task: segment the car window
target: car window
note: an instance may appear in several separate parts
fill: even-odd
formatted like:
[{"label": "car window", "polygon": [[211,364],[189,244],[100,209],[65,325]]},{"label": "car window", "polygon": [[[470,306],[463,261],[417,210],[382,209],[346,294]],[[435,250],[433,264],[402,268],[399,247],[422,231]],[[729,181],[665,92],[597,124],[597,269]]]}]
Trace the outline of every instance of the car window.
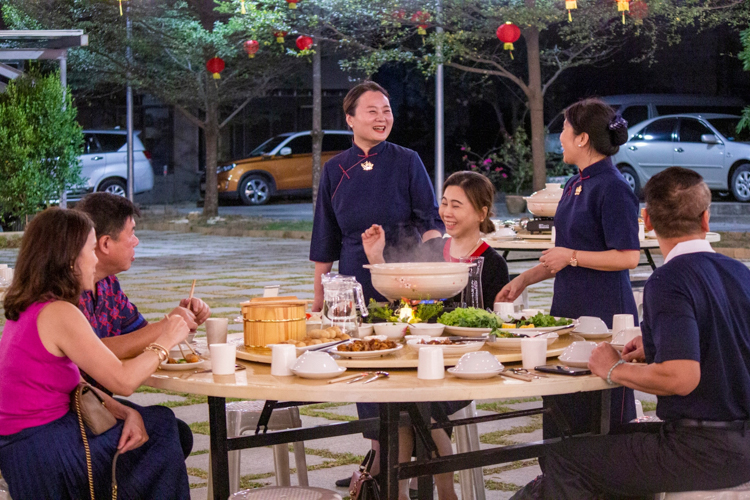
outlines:
[{"label": "car window", "polygon": [[687,113],[711,113],[734,114],[740,114],[743,108],[736,106],[708,105],[657,105],[656,107],[658,115],[665,115]]},{"label": "car window", "polygon": [[652,142],[661,141],[672,141],[672,135],[677,119],[675,118],[666,118],[668,119],[656,120],[647,126],[634,136],[634,139]]},{"label": "car window", "polygon": [[727,140],[737,142],[750,142],[750,130],[746,127],[738,133],[737,128],[740,118],[716,118],[708,120],[710,124],[716,128]]},{"label": "car window", "polygon": [[352,138],[350,135],[342,134],[327,134],[323,136],[322,150],[323,152],[338,151],[342,151],[348,149],[352,146]]},{"label": "car window", "polygon": [[644,105],[638,105],[636,106],[630,106],[624,109],[621,114],[622,118],[627,121],[629,127],[636,125],[648,119],[648,107]]},{"label": "car window", "polygon": [[681,121],[679,131],[679,142],[698,143],[702,142],[700,137],[704,134],[713,134],[713,131],[707,127],[698,120],[694,119],[684,118]]},{"label": "car window", "polygon": [[84,154],[92,154],[102,152],[98,142],[96,138],[93,134],[84,134]]},{"label": "car window", "polygon": [[105,153],[114,152],[118,151],[126,144],[127,140],[127,136],[124,134],[105,134],[101,133],[96,135],[101,147],[101,151]]},{"label": "car window", "polygon": [[288,138],[288,136],[276,136],[270,139],[269,139],[253,150],[249,155],[251,157],[255,156],[259,156],[263,154],[270,154],[272,150],[278,146],[282,142]]},{"label": "car window", "polygon": [[311,135],[303,135],[305,136],[300,136],[293,139],[284,146],[291,148],[293,154],[312,154],[312,139]]}]

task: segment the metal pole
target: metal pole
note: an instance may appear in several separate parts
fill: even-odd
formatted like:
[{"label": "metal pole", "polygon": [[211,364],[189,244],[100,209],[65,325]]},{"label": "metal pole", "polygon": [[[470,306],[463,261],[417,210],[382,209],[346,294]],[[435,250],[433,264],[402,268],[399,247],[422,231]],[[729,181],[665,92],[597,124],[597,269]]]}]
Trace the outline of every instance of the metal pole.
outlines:
[{"label": "metal pole", "polygon": [[[62,94],[63,100],[62,105],[64,110],[66,106],[67,82],[67,50],[65,50],[59,59],[60,65],[60,81],[62,89]],[[64,186],[60,195],[60,202],[59,204],[60,208],[67,209],[67,192]]]},{"label": "metal pole", "polygon": [[126,32],[128,41],[126,51],[126,55],[128,67],[126,94],[126,116],[127,138],[127,198],[132,202],[134,199],[134,157],[133,142],[134,138],[133,131],[133,97],[132,88],[130,84],[130,66],[132,62],[132,49],[130,45],[130,41],[132,32],[132,26],[129,14],[130,6],[126,6]]},{"label": "metal pole", "polygon": [[[435,186],[435,192],[437,200],[442,199],[442,188],[444,181],[444,80],[444,68],[442,62],[440,62],[437,67],[435,78],[435,174],[434,178]],[[437,33],[440,34],[444,31],[440,25],[441,19],[442,1],[438,0],[437,5],[437,20],[438,22]],[[438,61],[442,60],[442,44],[440,41],[436,48],[436,53]]]}]

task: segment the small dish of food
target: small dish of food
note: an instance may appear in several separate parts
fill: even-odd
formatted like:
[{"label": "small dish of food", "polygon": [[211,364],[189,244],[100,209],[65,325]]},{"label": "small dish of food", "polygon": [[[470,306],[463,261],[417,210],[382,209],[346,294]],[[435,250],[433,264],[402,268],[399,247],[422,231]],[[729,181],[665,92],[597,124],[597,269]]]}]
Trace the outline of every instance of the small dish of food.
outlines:
[{"label": "small dish of food", "polygon": [[380,340],[374,339],[372,340],[354,340],[331,348],[327,351],[332,354],[336,354],[342,357],[357,359],[381,357],[395,352],[403,348],[403,344],[398,344],[392,340]]},{"label": "small dish of food", "polygon": [[303,352],[312,348],[320,348],[345,340],[349,340],[350,336],[342,332],[338,326],[333,326],[325,329],[316,329],[308,331],[305,338],[298,340],[293,339],[278,343],[285,344],[294,344],[297,348],[297,352]]},{"label": "small dish of food", "polygon": [[427,347],[438,347],[442,349],[444,356],[450,356],[464,354],[469,352],[478,351],[482,348],[485,343],[484,341],[456,341],[446,338],[433,338],[431,339],[414,339],[407,342],[407,346],[417,351],[422,348]]},{"label": "small dish of food", "polygon": [[191,353],[187,353],[184,358],[169,358],[160,364],[159,368],[163,370],[172,371],[181,371],[201,368],[207,363],[198,356]]},{"label": "small dish of food", "polygon": [[545,332],[537,330],[525,330],[524,333],[516,333],[515,331],[495,330],[489,335],[494,338],[486,344],[493,349],[521,351],[521,341],[525,338],[546,338],[548,347],[554,343],[559,337],[557,333],[553,332]]}]

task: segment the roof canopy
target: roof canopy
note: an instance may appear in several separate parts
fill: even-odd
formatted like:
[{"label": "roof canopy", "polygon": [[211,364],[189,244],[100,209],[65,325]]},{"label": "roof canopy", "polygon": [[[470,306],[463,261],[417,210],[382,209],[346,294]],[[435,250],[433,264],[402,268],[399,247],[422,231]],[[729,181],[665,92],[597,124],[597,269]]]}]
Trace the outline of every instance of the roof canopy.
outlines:
[{"label": "roof canopy", "polygon": [[83,30],[0,30],[0,60],[24,60],[47,59],[59,59],[66,56],[66,50],[73,47],[88,46],[88,35],[84,34]]}]

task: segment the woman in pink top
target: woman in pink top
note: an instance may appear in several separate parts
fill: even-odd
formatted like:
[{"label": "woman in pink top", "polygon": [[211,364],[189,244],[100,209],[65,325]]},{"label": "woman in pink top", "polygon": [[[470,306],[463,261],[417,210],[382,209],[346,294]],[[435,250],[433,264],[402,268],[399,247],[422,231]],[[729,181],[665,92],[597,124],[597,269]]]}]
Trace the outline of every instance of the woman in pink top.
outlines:
[{"label": "woman in pink top", "polygon": [[[119,360],[102,344],[77,306],[81,291],[93,289],[96,258],[93,224],[87,216],[78,212],[53,208],[40,213],[27,227],[17,260],[14,280],[3,301],[7,322],[0,340],[0,470],[9,487],[11,496],[17,499],[76,499],[89,497],[89,492],[84,448],[76,415],[69,408],[70,394],[81,378],[79,367],[116,394],[129,395],[156,370],[160,362],[159,350],[145,350],[141,355],[126,361]],[[120,499],[138,498],[189,499],[189,487],[174,414],[168,408],[152,407],[137,410],[126,406],[101,393],[106,406],[118,420],[118,425],[98,436],[88,433],[97,497],[110,496],[111,460],[117,450],[123,453],[117,465],[118,495]],[[169,318],[169,329],[155,342],[167,350],[186,338],[188,329],[183,319],[176,315]]]}]

